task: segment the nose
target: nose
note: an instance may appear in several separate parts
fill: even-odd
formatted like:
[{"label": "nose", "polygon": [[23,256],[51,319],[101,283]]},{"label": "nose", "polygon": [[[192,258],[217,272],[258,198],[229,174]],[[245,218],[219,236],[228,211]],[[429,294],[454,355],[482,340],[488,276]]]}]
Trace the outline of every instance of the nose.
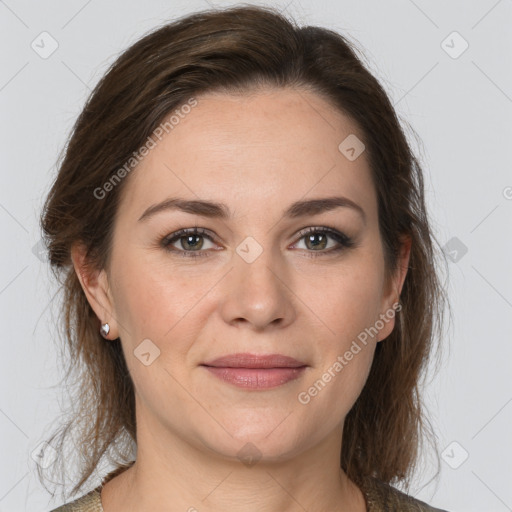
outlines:
[{"label": "nose", "polygon": [[246,326],[256,331],[267,330],[271,328],[282,328],[293,322],[296,316],[296,311],[293,299],[294,295],[289,282],[289,275],[283,265],[279,265],[270,252],[264,250],[256,260],[249,263],[235,253],[234,258],[234,267],[226,277],[224,284],[225,288],[221,308],[221,315],[226,323],[236,326]]}]

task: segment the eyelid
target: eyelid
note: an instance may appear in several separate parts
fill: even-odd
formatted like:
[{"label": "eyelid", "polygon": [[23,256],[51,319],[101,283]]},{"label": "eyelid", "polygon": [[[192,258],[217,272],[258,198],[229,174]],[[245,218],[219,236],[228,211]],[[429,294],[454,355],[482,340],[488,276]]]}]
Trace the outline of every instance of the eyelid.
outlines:
[{"label": "eyelid", "polygon": [[313,226],[300,230],[297,234],[298,240],[291,246],[294,246],[302,241],[306,236],[318,233],[326,235],[335,241],[336,245],[328,249],[316,251],[304,249],[300,249],[303,251],[310,257],[322,256],[326,256],[339,253],[358,245],[354,240],[354,239],[335,228],[332,228],[328,226]]},{"label": "eyelid", "polygon": [[170,243],[168,242],[178,239],[183,236],[190,235],[199,235],[204,236],[209,239],[213,241],[216,239],[216,236],[211,233],[208,229],[200,227],[195,226],[193,227],[180,229],[169,234],[162,239],[162,242]]},{"label": "eyelid", "polygon": [[337,229],[326,226],[311,226],[306,228],[301,229],[295,236],[301,239],[309,234],[320,233],[325,233],[332,236],[332,237],[341,239],[340,243],[353,244],[353,240],[349,236],[342,232]]},{"label": "eyelid", "polygon": [[193,251],[175,248],[176,247],[171,247],[173,243],[188,235],[199,235],[209,240],[213,243],[216,243],[216,236],[211,233],[208,229],[195,226],[193,227],[180,229],[162,238],[160,244],[167,252],[186,257],[188,256],[193,257],[208,256],[212,250],[224,250],[222,249],[212,249]]}]

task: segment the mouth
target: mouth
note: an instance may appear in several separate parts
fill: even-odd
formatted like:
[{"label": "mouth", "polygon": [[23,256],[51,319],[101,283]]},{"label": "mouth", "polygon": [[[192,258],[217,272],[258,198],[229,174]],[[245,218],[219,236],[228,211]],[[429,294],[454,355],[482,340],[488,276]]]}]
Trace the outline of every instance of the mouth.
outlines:
[{"label": "mouth", "polygon": [[279,354],[261,355],[241,353],[224,356],[200,365],[206,369],[213,375],[223,381],[241,388],[257,390],[275,388],[300,377],[308,366],[307,364],[291,357]]}]

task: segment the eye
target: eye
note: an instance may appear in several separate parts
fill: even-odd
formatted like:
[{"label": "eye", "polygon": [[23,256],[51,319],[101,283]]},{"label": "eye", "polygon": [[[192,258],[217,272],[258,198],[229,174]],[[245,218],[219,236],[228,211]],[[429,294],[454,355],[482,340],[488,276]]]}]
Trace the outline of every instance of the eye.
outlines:
[{"label": "eye", "polygon": [[[332,228],[324,227],[310,227],[299,232],[300,238],[292,247],[307,251],[309,257],[324,256],[342,251],[355,245],[354,241],[349,237],[343,233]],[[208,249],[219,250],[219,248],[215,248],[214,237],[208,234],[208,230],[201,228],[196,227],[182,229],[163,238],[161,244],[164,249],[177,255],[184,257],[205,257],[210,255]],[[304,247],[297,247],[304,240]]]},{"label": "eye", "polygon": [[312,227],[301,231],[299,234],[301,237],[299,241],[295,245],[295,248],[299,248],[302,249],[302,247],[296,247],[304,239],[304,249],[312,254],[310,255],[314,257],[324,255],[340,251],[355,245],[352,239],[343,233],[331,228],[325,227]]},{"label": "eye", "polygon": [[168,251],[180,254],[180,256],[192,257],[207,256],[206,249],[210,249],[214,247],[208,247],[208,243],[213,244],[213,237],[206,234],[207,230],[203,228],[186,228],[180,230],[165,237],[161,242],[162,246]]}]

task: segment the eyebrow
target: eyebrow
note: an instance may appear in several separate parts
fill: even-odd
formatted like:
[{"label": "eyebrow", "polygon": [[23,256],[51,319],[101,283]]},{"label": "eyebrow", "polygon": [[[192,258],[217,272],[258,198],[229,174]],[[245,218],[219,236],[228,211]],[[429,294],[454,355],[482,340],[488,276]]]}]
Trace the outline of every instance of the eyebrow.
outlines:
[{"label": "eyebrow", "polygon": [[[146,209],[137,221],[146,220],[158,213],[163,211],[176,210],[210,218],[215,218],[226,220],[232,216],[229,209],[226,204],[211,201],[199,200],[189,200],[181,198],[169,198],[161,202],[153,205]],[[359,213],[366,224],[366,214],[362,207],[353,201],[345,197],[339,196],[298,201],[293,203],[284,211],[283,216],[292,219],[304,216],[316,215],[341,207],[349,208]]]}]

